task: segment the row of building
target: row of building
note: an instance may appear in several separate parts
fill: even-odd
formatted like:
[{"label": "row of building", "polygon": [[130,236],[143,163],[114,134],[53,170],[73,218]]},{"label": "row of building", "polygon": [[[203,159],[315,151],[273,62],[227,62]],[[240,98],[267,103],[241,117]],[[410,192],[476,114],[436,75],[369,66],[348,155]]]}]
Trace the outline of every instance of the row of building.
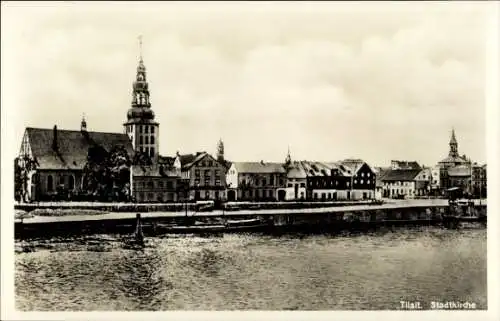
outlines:
[{"label": "row of building", "polygon": [[292,161],[290,151],[283,163],[259,162],[232,162],[225,159],[223,141],[219,141],[215,157],[206,152],[187,154],[177,154],[171,157],[159,155],[159,124],[151,107],[149,88],[146,76],[146,70],[141,56],[133,86],[131,107],[128,111],[123,133],[109,133],[88,131],[86,120],[82,120],[80,130],[60,130],[55,125],[52,129],[26,128],[15,165],[23,172],[24,182],[20,184],[16,195],[24,201],[56,200],[62,197],[61,192],[77,195],[85,192],[83,182],[90,149],[97,146],[108,151],[120,145],[132,160],[139,154],[152,159],[150,164],[133,164],[126,169],[130,179],[127,186],[131,200],[138,202],[176,202],[190,200],[254,201],[317,200],[329,201],[340,200],[376,199],[384,197],[405,198],[434,195],[441,195],[443,190],[455,185],[473,193],[486,193],[486,166],[474,164],[464,156],[458,156],[458,144],[453,130],[450,145],[449,156],[432,168],[420,166],[417,162],[393,161],[388,168],[373,167],[362,159],[349,159],[333,162],[303,161]]}]

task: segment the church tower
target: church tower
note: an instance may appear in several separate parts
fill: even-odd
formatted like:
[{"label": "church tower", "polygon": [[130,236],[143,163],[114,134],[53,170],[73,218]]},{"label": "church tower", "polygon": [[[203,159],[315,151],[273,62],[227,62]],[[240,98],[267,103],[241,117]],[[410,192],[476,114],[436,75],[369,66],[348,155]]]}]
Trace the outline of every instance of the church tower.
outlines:
[{"label": "church tower", "polygon": [[454,128],[452,128],[452,133],[449,145],[450,146],[449,155],[451,157],[459,157],[458,150],[458,144],[456,139],[455,134]]},{"label": "church tower", "polygon": [[151,108],[150,95],[146,74],[146,68],[143,62],[142,53],[142,37],[139,38],[140,52],[139,63],[137,69],[136,78],[133,84],[131,108],[127,112],[127,120],[124,124],[124,130],[131,140],[135,152],[140,152],[149,156],[153,161],[157,160],[159,141],[159,123],[155,121],[155,114]]}]

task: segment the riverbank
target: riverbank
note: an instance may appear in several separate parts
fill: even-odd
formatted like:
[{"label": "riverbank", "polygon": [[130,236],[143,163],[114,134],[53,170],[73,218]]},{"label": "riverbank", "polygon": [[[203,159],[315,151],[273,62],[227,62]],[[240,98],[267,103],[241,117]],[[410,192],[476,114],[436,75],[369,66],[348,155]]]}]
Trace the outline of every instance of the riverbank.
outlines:
[{"label": "riverbank", "polygon": [[[243,210],[227,212],[220,210],[205,212],[149,212],[141,213],[142,223],[145,234],[154,235],[161,233],[179,232],[184,233],[202,233],[213,230],[215,225],[221,233],[229,230],[224,225],[226,220],[240,221],[245,220],[253,220],[258,221],[255,231],[279,231],[288,230],[300,232],[310,230],[331,230],[357,228],[375,228],[380,225],[428,225],[443,224],[447,226],[450,222],[447,216],[453,216],[446,201],[436,202],[436,200],[420,200],[411,202],[407,201],[378,205],[357,205],[338,207],[291,209]],[[32,216],[22,219],[16,219],[15,226],[16,237],[27,237],[35,235],[42,237],[58,234],[84,234],[105,233],[109,232],[131,234],[135,229],[137,212],[112,212],[104,214],[84,215],[49,216]],[[486,222],[486,205],[477,206],[469,213],[463,212],[463,220],[478,222]],[[182,226],[191,226],[198,223],[208,228],[191,228],[181,229]],[[452,219],[452,225],[458,224],[460,220]]]}]

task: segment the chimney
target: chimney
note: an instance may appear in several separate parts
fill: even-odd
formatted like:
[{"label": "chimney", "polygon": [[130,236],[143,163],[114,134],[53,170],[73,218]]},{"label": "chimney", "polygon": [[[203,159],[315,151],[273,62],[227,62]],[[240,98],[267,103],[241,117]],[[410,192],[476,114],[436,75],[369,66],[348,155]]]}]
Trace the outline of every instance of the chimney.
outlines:
[{"label": "chimney", "polygon": [[58,126],[54,125],[53,132],[53,138],[52,147],[54,151],[57,151],[58,150],[57,133],[57,127]]},{"label": "chimney", "polygon": [[180,156],[180,152],[178,151],[176,151],[176,156]]},{"label": "chimney", "polygon": [[264,161],[262,160],[260,161],[261,165],[264,165]]}]

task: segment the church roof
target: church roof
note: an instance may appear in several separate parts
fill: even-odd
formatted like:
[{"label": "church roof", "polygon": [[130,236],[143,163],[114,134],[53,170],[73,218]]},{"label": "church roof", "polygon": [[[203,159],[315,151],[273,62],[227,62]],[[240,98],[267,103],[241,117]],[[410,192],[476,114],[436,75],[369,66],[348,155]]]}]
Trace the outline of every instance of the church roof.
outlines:
[{"label": "church roof", "polygon": [[[85,135],[82,131],[53,129],[36,128],[28,127],[26,131],[33,156],[37,161],[39,169],[67,169],[82,170],[87,161],[88,151],[89,147],[96,145],[100,146],[109,152],[113,147],[123,145],[132,159],[134,153],[131,142],[126,134],[122,133],[112,133],[87,131]],[[57,151],[53,149],[54,137],[54,132],[57,132]]]},{"label": "church roof", "polygon": [[467,163],[467,160],[459,156],[449,156],[439,162],[440,163]]}]

